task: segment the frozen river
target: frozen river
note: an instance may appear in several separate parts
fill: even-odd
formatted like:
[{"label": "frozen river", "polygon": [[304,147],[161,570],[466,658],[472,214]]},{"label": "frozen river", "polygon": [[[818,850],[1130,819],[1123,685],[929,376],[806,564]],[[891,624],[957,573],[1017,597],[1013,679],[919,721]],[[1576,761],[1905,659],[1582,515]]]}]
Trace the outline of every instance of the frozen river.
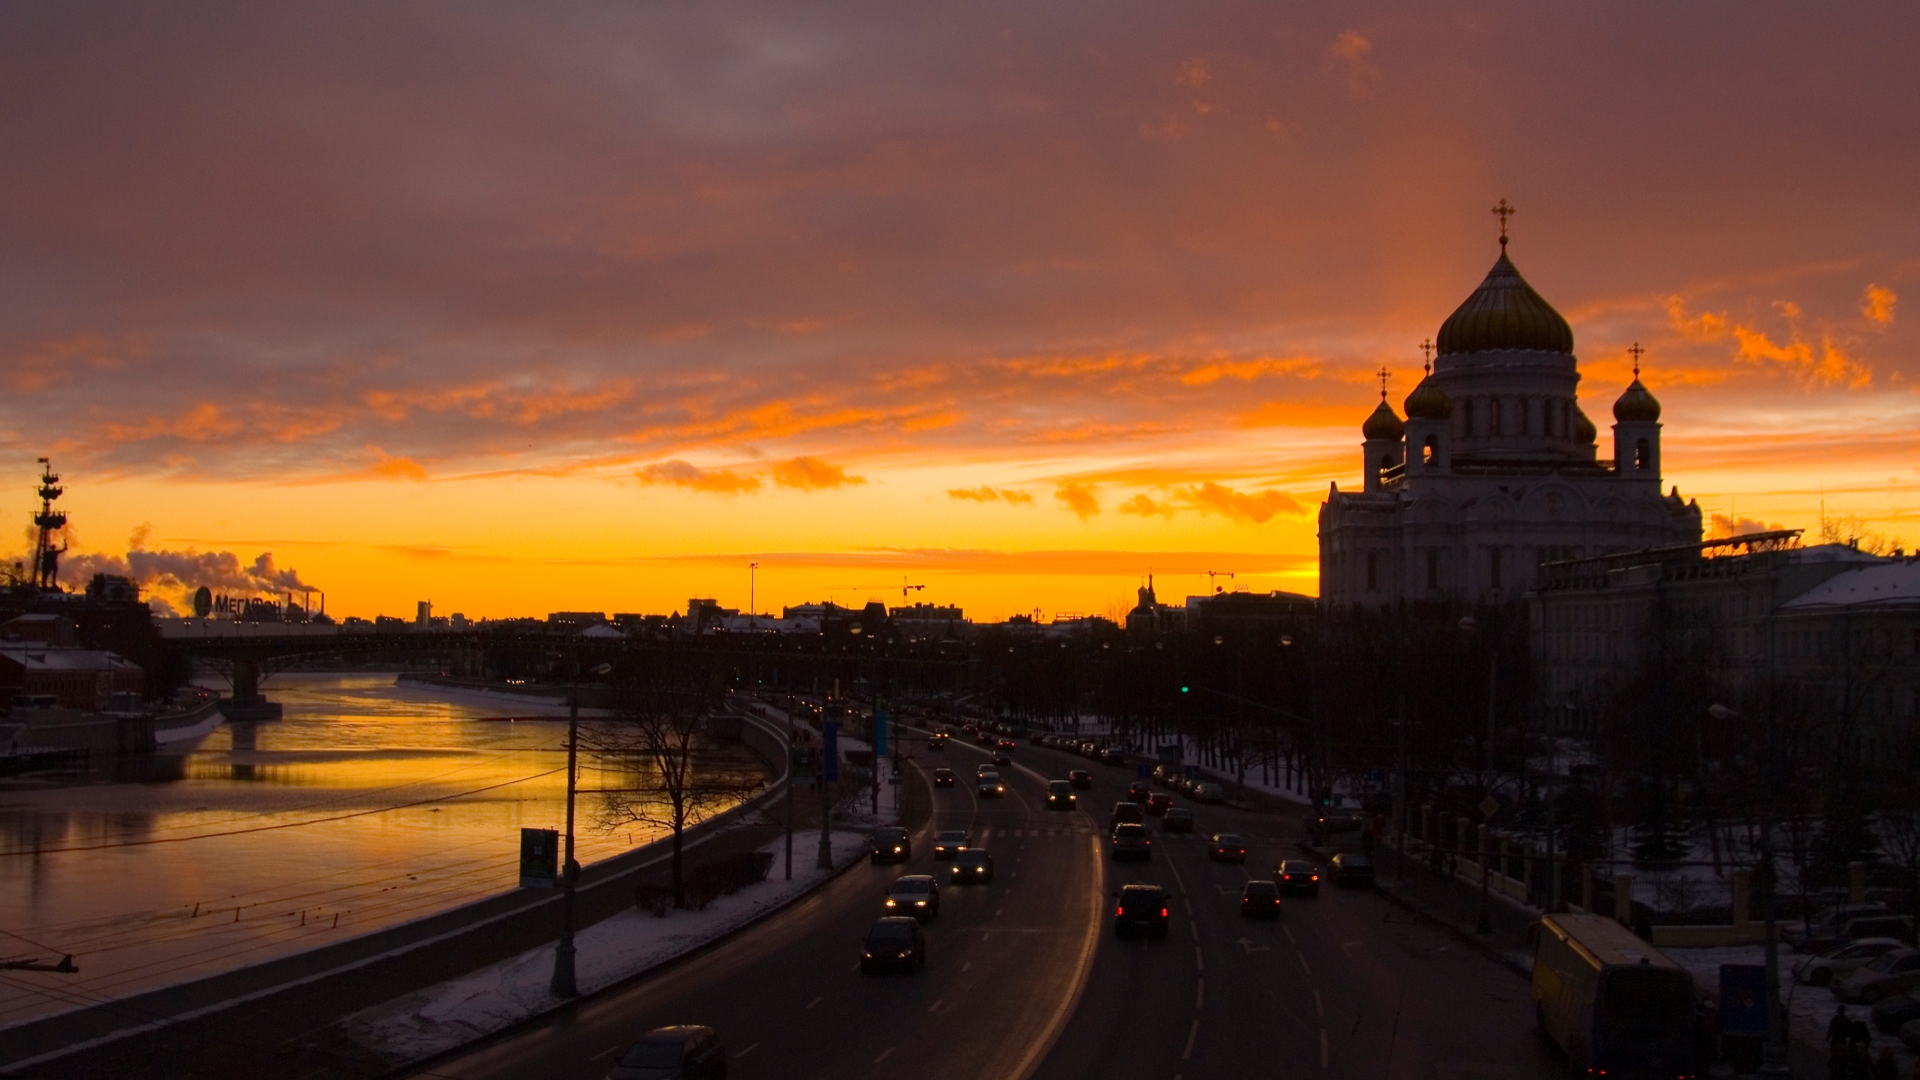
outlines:
[{"label": "frozen river", "polygon": [[[265,689],[286,708],[282,721],[221,726],[194,744],[114,766],[115,772],[78,782],[6,782],[0,795],[0,958],[74,954],[79,974],[0,973],[0,1025],[318,946],[517,886],[519,829],[564,827],[565,710],[530,701],[446,697],[426,688],[396,685],[393,675],[277,675]],[[591,812],[583,797],[579,861],[588,864],[654,838],[639,827],[608,834],[585,827]],[[583,757],[581,788],[603,786]]]}]

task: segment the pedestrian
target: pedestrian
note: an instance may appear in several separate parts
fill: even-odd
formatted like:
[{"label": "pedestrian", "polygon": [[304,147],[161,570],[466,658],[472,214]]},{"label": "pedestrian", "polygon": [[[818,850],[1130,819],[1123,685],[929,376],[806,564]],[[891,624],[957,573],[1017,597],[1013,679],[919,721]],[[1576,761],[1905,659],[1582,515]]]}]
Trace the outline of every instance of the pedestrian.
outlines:
[{"label": "pedestrian", "polygon": [[1838,1046],[1843,1046],[1849,1039],[1851,1032],[1851,1023],[1844,1004],[1836,1005],[1836,1011],[1828,1026],[1826,1038],[1831,1050]]},{"label": "pedestrian", "polygon": [[1873,1065],[1869,1080],[1899,1080],[1897,1062],[1891,1047],[1883,1047]]}]

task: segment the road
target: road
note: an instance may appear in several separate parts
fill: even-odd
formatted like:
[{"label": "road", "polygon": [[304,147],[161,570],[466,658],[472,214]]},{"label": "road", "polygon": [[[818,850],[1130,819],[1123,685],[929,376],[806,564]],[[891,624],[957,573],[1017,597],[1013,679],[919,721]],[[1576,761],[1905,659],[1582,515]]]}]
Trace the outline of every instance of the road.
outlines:
[{"label": "road", "polygon": [[[736,1078],[894,1076],[906,1069],[951,1078],[1156,1079],[1240,1076],[1544,1079],[1565,1070],[1535,1034],[1526,986],[1515,974],[1367,892],[1324,889],[1319,899],[1290,898],[1277,922],[1240,919],[1239,886],[1292,850],[1300,829],[1293,816],[1202,806],[1194,838],[1155,836],[1152,862],[1114,865],[1105,858],[1098,826],[1133,774],[1054,751],[1021,747],[1005,800],[978,800],[967,783],[984,753],[956,739],[946,754],[921,754],[914,766],[923,772],[943,762],[962,775],[958,788],[935,791],[934,813],[906,868],[862,865],[806,901],[685,965],[434,1066],[436,1077],[602,1077],[617,1049],[651,1026],[675,1022],[712,1023],[727,1037]],[[944,887],[942,915],[929,926],[929,963],[914,976],[861,977],[857,972],[857,940],[878,913],[884,884],[902,872],[933,872],[931,833],[966,827],[995,854],[997,880],[988,886]],[[1111,932],[1106,895],[1135,880],[1157,883],[1173,892],[1170,933],[1165,941],[1116,940]],[[1046,811],[1042,780],[1084,767],[1097,777],[1077,812]],[[1246,866],[1209,862],[1200,837],[1205,831],[1237,831],[1252,842]]]}]

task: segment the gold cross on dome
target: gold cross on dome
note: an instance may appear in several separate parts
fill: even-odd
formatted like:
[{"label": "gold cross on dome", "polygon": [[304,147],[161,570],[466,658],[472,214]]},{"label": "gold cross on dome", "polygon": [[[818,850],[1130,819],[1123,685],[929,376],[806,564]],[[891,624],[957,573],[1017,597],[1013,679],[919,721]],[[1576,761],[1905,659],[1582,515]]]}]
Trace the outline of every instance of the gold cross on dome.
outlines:
[{"label": "gold cross on dome", "polygon": [[1422,341],[1420,347],[1423,353],[1423,369],[1426,374],[1431,374],[1431,357],[1434,347],[1433,343],[1430,338]]},{"label": "gold cross on dome", "polygon": [[1503,250],[1507,243],[1507,220],[1517,212],[1503,197],[1498,204],[1490,211],[1499,219],[1500,229],[1499,240]]},{"label": "gold cross on dome", "polygon": [[1388,369],[1384,366],[1377,372],[1381,381],[1381,398],[1384,403],[1387,399],[1387,386],[1390,373]]},{"label": "gold cross on dome", "polygon": [[1636,380],[1640,377],[1640,359],[1646,350],[1636,341],[1630,347],[1627,351],[1633,356],[1633,373]]}]

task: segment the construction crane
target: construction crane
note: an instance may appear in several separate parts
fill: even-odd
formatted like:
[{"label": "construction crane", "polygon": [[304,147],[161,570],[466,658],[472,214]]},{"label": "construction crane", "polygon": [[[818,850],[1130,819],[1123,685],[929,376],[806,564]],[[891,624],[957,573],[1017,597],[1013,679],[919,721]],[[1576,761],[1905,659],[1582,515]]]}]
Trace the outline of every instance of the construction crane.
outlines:
[{"label": "construction crane", "polygon": [[[890,590],[895,587],[892,582],[875,584],[862,584],[850,586],[829,586],[829,591],[856,591],[885,588]],[[909,584],[909,575],[903,575],[899,587],[903,604],[908,597],[909,592],[923,590],[928,586],[924,584]]]},{"label": "construction crane", "polygon": [[1206,576],[1209,580],[1209,590],[1210,594],[1219,592],[1215,579],[1223,577],[1231,580],[1235,578],[1235,572],[1211,570],[1165,570],[1149,571],[1163,576]]}]

